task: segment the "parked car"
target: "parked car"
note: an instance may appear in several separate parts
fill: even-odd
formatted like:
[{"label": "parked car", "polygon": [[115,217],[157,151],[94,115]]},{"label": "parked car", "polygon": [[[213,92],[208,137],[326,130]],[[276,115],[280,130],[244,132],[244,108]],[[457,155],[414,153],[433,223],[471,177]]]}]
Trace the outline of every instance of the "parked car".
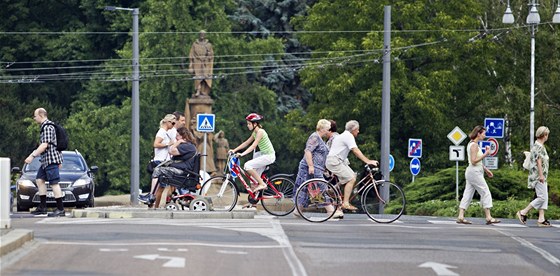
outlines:
[{"label": "parked car", "polygon": [[[93,166],[89,168],[83,156],[76,150],[74,151],[63,151],[63,162],[60,171],[60,180],[59,184],[64,195],[63,202],[64,206],[74,206],[78,208],[90,207],[94,207],[95,195],[94,197],[95,188],[94,175],[98,170],[98,166]],[[29,164],[24,164],[23,168],[15,167],[12,168],[12,173],[22,173],[16,182],[16,197],[17,211],[29,211],[30,208],[38,206],[40,199],[36,182],[36,177],[37,171],[40,166],[40,158],[36,158]],[[47,180],[47,207],[55,207],[56,203],[51,186]]]}]

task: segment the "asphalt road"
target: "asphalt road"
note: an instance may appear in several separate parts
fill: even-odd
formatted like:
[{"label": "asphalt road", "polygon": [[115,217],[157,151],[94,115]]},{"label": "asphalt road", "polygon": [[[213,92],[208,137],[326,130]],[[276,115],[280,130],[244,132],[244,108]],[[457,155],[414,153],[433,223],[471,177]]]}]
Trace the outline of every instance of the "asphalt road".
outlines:
[{"label": "asphalt road", "polygon": [[1,275],[177,275],[187,273],[191,275],[425,275],[558,275],[560,270],[560,228],[537,228],[534,220],[525,227],[514,220],[504,220],[501,224],[486,226],[483,219],[473,219],[474,225],[457,225],[452,218],[406,217],[392,224],[380,224],[367,220],[365,215],[346,215],[343,220],[314,224],[290,216],[278,218],[260,214],[253,219],[243,220],[113,219],[81,218],[55,218],[22,216],[11,221],[14,228],[33,229],[36,239],[20,250],[2,259]]}]

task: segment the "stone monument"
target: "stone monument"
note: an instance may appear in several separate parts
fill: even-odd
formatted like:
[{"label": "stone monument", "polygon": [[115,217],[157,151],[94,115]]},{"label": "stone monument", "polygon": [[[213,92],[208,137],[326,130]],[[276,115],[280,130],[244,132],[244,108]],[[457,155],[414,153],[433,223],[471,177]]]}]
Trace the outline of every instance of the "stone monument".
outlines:
[{"label": "stone monument", "polygon": [[[194,90],[192,94],[192,98],[186,100],[185,113],[185,118],[189,125],[197,141],[197,148],[202,154],[204,137],[204,133],[196,131],[196,120],[197,114],[212,114],[212,107],[214,103],[210,96],[213,76],[213,66],[214,54],[212,46],[206,37],[206,31],[199,31],[199,38],[192,44],[189,55],[189,64],[188,71],[194,81]],[[216,171],[214,163],[213,144],[213,133],[208,133],[207,137],[206,154],[206,172],[210,174]]]}]

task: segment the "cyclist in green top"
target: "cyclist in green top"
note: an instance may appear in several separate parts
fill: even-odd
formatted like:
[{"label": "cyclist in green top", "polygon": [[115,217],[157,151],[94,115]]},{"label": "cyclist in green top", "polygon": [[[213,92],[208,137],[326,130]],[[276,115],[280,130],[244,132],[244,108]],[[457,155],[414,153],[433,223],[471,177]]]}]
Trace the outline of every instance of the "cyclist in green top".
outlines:
[{"label": "cyclist in green top", "polygon": [[261,126],[260,122],[263,118],[263,116],[256,113],[252,113],[246,116],[247,128],[252,131],[252,135],[244,142],[237,147],[230,151],[231,152],[235,153],[240,150],[246,148],[243,152],[237,154],[237,156],[244,156],[255,150],[258,147],[260,151],[254,152],[252,160],[248,161],[244,164],[244,168],[254,179],[258,180],[259,185],[253,189],[253,192],[265,189],[267,187],[260,176],[266,167],[266,166],[275,162],[275,151],[266,131]]}]

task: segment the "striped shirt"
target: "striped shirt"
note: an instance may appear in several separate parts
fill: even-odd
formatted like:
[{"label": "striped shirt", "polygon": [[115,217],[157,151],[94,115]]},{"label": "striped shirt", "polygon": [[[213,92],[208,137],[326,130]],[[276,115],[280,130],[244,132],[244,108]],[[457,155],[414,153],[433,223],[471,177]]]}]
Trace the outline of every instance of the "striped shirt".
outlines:
[{"label": "striped shirt", "polygon": [[47,124],[53,124],[53,121],[46,120],[41,124],[40,143],[48,143],[47,149],[41,154],[41,158],[40,160],[43,167],[45,167],[50,164],[62,164],[63,160],[62,153],[56,149],[57,142],[56,137],[56,131],[53,125],[44,125]]},{"label": "striped shirt", "polygon": [[[271,154],[275,154],[275,152],[272,144],[269,138],[267,133],[264,129],[260,129],[259,132],[262,131],[263,133],[263,135],[258,144],[259,149],[262,154],[266,154],[267,155]],[[256,138],[256,132],[252,132],[254,133],[252,135],[255,140]]]}]

